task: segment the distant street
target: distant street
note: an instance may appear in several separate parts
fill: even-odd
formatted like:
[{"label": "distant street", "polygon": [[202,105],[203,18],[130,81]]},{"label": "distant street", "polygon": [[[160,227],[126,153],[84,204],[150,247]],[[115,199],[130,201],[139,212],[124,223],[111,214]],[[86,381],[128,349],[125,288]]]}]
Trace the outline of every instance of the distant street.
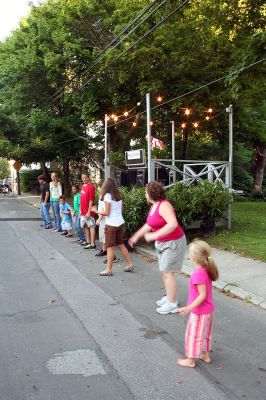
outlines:
[{"label": "distant street", "polygon": [[[200,362],[195,370],[179,368],[174,361],[182,355],[186,319],[177,315],[160,315],[155,312],[155,301],[164,293],[157,265],[147,256],[133,255],[136,273],[122,273],[122,262],[115,264],[114,277],[101,277],[97,275],[102,269],[102,261],[96,260],[94,251],[86,251],[74,242],[74,238],[67,238],[40,227],[38,210],[23,201],[7,196],[0,196],[0,350],[1,354],[0,369],[0,400],[132,400],[190,400],[209,400],[236,399],[257,400],[266,399],[266,362],[265,358],[266,342],[266,311],[227,296],[215,290],[214,295],[217,309],[214,329],[213,364],[207,365]],[[186,304],[188,279],[182,275],[179,279],[179,300],[181,305]]]}]

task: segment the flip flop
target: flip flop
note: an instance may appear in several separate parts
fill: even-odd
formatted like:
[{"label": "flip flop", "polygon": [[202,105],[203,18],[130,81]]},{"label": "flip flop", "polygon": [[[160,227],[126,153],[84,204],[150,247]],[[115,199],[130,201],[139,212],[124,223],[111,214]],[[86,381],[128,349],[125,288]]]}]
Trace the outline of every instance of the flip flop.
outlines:
[{"label": "flip flop", "polygon": [[102,276],[113,276],[113,273],[111,272],[103,272],[98,275]]},{"label": "flip flop", "polygon": [[122,271],[127,272],[134,272],[134,266],[132,265],[130,266],[129,266],[123,269],[125,270]]}]

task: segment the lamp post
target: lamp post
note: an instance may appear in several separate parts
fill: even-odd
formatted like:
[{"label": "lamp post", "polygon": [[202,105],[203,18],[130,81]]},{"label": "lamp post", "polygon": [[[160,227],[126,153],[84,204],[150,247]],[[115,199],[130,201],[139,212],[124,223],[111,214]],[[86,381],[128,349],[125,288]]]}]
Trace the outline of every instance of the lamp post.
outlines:
[{"label": "lamp post", "polygon": [[[228,112],[229,118],[229,190],[232,191],[233,185],[233,107],[234,106],[230,105],[226,109],[227,114]],[[228,229],[231,229],[232,225],[232,206],[230,203],[228,211]]]},{"label": "lamp post", "polygon": [[104,175],[106,180],[109,176],[108,175],[109,170],[108,165],[108,122],[109,118],[107,114],[105,114],[105,127],[104,144]]},{"label": "lamp post", "polygon": [[231,105],[230,104],[228,108],[226,108],[226,111],[229,115],[229,188],[232,189],[233,185],[233,106]]},{"label": "lamp post", "polygon": [[[172,133],[172,166],[175,167],[175,122],[173,121],[171,121]],[[173,182],[176,182],[176,173],[173,169],[172,174]]]}]

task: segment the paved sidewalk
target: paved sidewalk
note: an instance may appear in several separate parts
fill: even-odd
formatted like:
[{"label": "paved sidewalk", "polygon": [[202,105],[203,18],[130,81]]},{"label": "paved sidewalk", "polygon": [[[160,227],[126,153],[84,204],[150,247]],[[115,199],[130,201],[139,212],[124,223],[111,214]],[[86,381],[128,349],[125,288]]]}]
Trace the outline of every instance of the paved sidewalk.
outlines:
[{"label": "paved sidewalk", "polygon": [[[220,279],[213,283],[215,287],[223,291],[228,295],[234,297],[238,297],[242,299],[246,302],[252,303],[266,309],[266,263],[225,251],[214,249],[213,256],[218,266],[220,275]],[[36,196],[28,194],[22,194],[22,196],[18,196],[18,198],[36,207],[39,207],[39,196]],[[182,271],[184,273],[190,275],[194,268],[186,256]],[[138,246],[136,251],[156,257],[155,251],[142,246]]]}]

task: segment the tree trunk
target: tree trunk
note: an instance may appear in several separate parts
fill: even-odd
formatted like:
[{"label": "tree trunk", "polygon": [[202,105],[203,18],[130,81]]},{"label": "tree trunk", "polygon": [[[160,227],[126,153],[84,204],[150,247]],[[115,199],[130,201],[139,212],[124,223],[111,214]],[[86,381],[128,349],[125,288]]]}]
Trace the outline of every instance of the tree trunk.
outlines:
[{"label": "tree trunk", "polygon": [[253,190],[252,188],[253,193],[257,193],[262,191],[262,186],[264,174],[264,171],[266,163],[266,147],[262,146],[257,146],[256,150],[255,165],[255,171],[253,185]]},{"label": "tree trunk", "polygon": [[71,196],[70,189],[70,173],[69,160],[67,159],[66,158],[63,162],[64,181],[63,184],[64,190],[64,194],[66,197],[70,197]]},{"label": "tree trunk", "polygon": [[48,169],[45,164],[46,163],[42,161],[40,162],[43,173],[43,174],[46,178],[49,183],[49,173]]}]

